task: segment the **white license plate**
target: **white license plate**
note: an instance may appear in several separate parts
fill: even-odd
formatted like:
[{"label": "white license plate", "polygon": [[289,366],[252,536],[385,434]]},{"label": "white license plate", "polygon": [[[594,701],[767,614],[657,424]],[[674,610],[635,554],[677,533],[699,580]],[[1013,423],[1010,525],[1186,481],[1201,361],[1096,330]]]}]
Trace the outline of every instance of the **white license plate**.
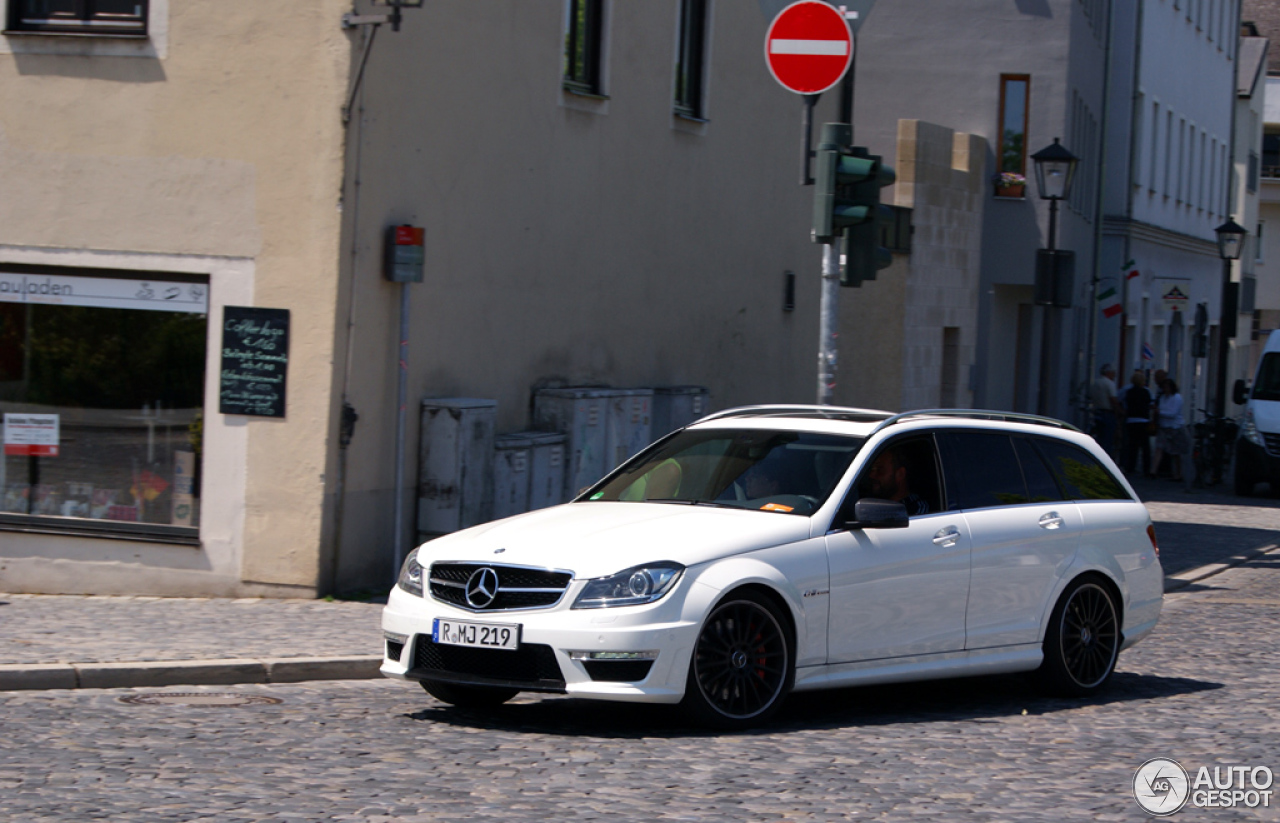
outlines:
[{"label": "white license plate", "polygon": [[521,625],[514,624],[479,623],[436,618],[433,624],[433,643],[479,648],[518,650]]}]

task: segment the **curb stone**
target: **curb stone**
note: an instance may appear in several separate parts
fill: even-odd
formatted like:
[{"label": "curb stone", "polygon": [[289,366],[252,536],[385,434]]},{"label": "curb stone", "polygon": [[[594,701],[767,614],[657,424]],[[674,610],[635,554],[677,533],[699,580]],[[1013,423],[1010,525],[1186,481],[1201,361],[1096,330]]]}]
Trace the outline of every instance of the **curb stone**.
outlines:
[{"label": "curb stone", "polygon": [[79,664],[71,663],[30,665],[22,664],[0,665],[0,691],[92,688],[97,689],[122,688],[146,688],[182,685],[220,685],[290,683],[319,680],[375,679],[380,677],[381,655],[332,658],[301,658],[159,661]]}]

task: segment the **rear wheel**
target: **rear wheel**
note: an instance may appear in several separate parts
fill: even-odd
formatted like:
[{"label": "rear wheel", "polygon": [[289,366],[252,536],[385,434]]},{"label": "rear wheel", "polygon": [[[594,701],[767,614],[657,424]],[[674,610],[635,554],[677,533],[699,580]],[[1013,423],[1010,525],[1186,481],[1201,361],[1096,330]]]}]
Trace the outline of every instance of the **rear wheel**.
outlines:
[{"label": "rear wheel", "polygon": [[1248,496],[1252,495],[1255,484],[1254,479],[1241,464],[1243,462],[1237,454],[1236,464],[1234,472],[1234,491],[1237,496]]},{"label": "rear wheel", "polygon": [[431,696],[442,702],[463,708],[481,708],[497,706],[508,701],[518,693],[517,689],[463,685],[438,681],[423,680],[419,683]]},{"label": "rear wheel", "polygon": [[1097,577],[1084,577],[1071,582],[1053,610],[1043,646],[1044,660],[1040,669],[1040,674],[1047,688],[1055,694],[1071,696],[1088,696],[1103,688],[1112,675],[1118,655],[1120,640],[1119,614],[1113,596]]},{"label": "rear wheel", "polygon": [[762,722],[777,711],[794,681],[794,663],[787,625],[780,610],[770,599],[759,593],[747,591],[732,594],[716,606],[704,623],[694,648],[682,708],[696,723],[723,729],[743,729]]}]

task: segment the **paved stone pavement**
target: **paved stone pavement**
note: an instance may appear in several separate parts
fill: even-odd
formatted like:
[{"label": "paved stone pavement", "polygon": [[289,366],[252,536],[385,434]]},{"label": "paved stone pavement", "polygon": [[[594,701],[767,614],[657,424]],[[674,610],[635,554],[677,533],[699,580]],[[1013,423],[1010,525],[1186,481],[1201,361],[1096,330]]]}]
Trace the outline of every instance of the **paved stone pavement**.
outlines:
[{"label": "paved stone pavement", "polygon": [[[750,734],[709,734],[686,728],[669,708],[585,702],[558,696],[522,696],[508,706],[482,713],[445,708],[410,683],[377,680],[207,688],[22,691],[0,693],[0,820],[16,822],[109,819],[117,823],[183,821],[520,821],[561,819],[639,821],[836,821],[855,820],[1146,821],[1130,793],[1134,771],[1150,757],[1174,757],[1194,774],[1200,766],[1265,766],[1280,774],[1280,651],[1280,552],[1272,552],[1168,596],[1163,619],[1150,639],[1124,653],[1108,694],[1084,701],[1040,697],[1022,676],[1009,676],[811,693],[792,700],[774,722]],[[1174,821],[1280,820],[1274,799],[1269,809],[1183,809]],[[215,704],[237,694],[280,702],[235,707]],[[174,703],[141,705],[122,702],[126,697]]]}]

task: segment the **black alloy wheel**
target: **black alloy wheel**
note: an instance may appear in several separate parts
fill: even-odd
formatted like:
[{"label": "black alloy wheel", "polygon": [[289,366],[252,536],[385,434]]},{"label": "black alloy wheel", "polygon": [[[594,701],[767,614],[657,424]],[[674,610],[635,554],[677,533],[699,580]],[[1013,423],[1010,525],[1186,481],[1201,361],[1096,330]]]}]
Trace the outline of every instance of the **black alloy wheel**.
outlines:
[{"label": "black alloy wheel", "polygon": [[746,728],[763,721],[777,710],[794,681],[794,668],[788,631],[777,606],[763,595],[748,591],[733,594],[716,606],[703,625],[695,645],[682,706],[695,722],[723,729]]},{"label": "black alloy wheel", "polygon": [[519,693],[517,689],[508,688],[464,685],[439,681],[423,680],[419,683],[431,696],[442,702],[462,708],[485,708],[501,705]]},{"label": "black alloy wheel", "polygon": [[1120,643],[1120,630],[1118,614],[1112,595],[1100,582],[1087,577],[1072,582],[1053,610],[1044,645],[1044,661],[1040,670],[1050,688],[1055,693],[1073,696],[1092,695],[1105,686],[1114,670]]}]

